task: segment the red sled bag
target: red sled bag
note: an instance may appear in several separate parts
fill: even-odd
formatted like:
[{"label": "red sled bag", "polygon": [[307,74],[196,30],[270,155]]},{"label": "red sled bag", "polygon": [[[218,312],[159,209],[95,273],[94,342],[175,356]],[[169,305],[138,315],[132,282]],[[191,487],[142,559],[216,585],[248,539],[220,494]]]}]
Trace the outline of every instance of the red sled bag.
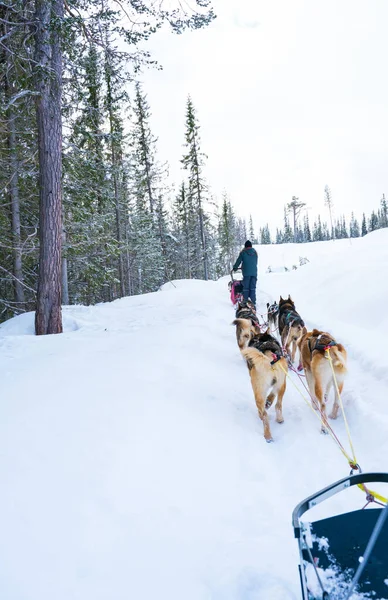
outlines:
[{"label": "red sled bag", "polygon": [[243,300],[243,291],[242,276],[242,272],[240,268],[237,272],[239,277],[242,279],[235,279],[233,269],[231,272],[231,282],[229,283],[231,303],[235,306],[239,302]]}]

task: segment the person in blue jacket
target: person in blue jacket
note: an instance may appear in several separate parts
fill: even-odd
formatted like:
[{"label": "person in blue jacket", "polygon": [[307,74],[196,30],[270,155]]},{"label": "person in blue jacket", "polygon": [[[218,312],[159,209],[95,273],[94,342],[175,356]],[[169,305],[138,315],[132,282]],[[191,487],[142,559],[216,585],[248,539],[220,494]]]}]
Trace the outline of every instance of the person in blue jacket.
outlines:
[{"label": "person in blue jacket", "polygon": [[243,250],[240,253],[233,267],[233,271],[236,271],[242,263],[243,283],[243,296],[245,301],[250,300],[256,307],[256,295],[257,273],[258,256],[256,250],[252,247],[252,243],[247,239]]}]

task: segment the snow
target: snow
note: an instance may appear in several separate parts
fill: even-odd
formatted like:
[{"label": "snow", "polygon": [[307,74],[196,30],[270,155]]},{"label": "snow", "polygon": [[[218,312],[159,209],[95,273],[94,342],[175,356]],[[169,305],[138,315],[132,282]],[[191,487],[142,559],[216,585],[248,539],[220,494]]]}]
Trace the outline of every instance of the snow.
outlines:
[{"label": "snow", "polygon": [[[279,426],[270,410],[273,444],[264,443],[262,422],[258,419],[247,370],[236,343],[226,277],[216,282],[174,280],[157,292],[91,307],[65,306],[63,335],[34,337],[32,312],[0,325],[1,418],[0,423],[0,533],[0,589],[5,600],[152,600],[295,600],[299,598],[298,551],[291,524],[291,511],[300,500],[349,473],[349,466],[329,436],[321,436],[319,422],[292,385],[288,385],[283,404],[285,423]],[[290,293],[307,324],[328,330],[349,350],[349,372],[343,396],[358,461],[365,471],[387,471],[388,442],[387,373],[388,361],[384,343],[388,330],[384,299],[388,296],[388,230],[379,230],[360,239],[299,245],[259,246],[260,268],[258,291],[261,313],[267,303]],[[314,518],[363,506],[364,495],[352,487],[308,512]],[[309,263],[288,272],[264,273],[269,265],[298,264],[298,256],[308,257]],[[343,418],[332,425],[347,448]],[[387,488],[379,483],[373,488],[386,495]]]}]

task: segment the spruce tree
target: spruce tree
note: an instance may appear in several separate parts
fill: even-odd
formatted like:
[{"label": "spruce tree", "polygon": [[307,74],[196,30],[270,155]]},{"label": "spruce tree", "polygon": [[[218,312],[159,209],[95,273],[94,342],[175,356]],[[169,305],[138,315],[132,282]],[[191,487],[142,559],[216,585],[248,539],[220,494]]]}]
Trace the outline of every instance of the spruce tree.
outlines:
[{"label": "spruce tree", "polygon": [[366,221],[365,213],[363,213],[362,223],[361,228],[361,236],[365,236],[368,232],[367,228]]},{"label": "spruce tree", "polygon": [[380,218],[380,228],[384,228],[388,227],[388,209],[387,202],[385,198],[385,194],[383,194],[383,196],[380,202],[381,207],[380,210],[381,215]]},{"label": "spruce tree", "polygon": [[311,236],[311,232],[310,228],[308,215],[306,214],[304,218],[304,225],[303,230],[304,242],[311,242],[312,237]]},{"label": "spruce tree", "polygon": [[369,222],[369,227],[368,229],[370,232],[375,230],[378,229],[379,225],[379,223],[377,215],[374,210],[373,212],[372,210],[371,216]]},{"label": "spruce tree", "polygon": [[351,214],[350,229],[350,237],[352,238],[359,237],[360,235],[360,230],[358,222],[354,215],[353,211]]},{"label": "spruce tree", "polygon": [[185,144],[187,151],[184,155],[182,160],[183,168],[188,171],[188,196],[198,218],[198,240],[200,244],[200,250],[196,267],[196,274],[200,275],[201,271],[205,280],[209,278],[208,254],[206,242],[206,233],[205,229],[207,219],[204,206],[206,201],[207,189],[204,178],[203,173],[205,154],[201,152],[199,130],[200,128],[193,103],[189,95],[187,102],[186,109],[186,121]]},{"label": "spruce tree", "polygon": [[288,216],[288,210],[285,206],[284,209],[284,220],[283,239],[283,243],[285,243],[292,242],[294,239],[294,235],[289,223]]}]

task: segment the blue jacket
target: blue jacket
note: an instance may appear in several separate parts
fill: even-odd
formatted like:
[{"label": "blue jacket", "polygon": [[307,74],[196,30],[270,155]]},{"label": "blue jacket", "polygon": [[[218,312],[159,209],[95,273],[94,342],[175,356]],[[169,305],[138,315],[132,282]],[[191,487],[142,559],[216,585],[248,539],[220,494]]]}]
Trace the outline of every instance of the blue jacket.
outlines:
[{"label": "blue jacket", "polygon": [[244,276],[253,276],[257,277],[257,268],[258,256],[256,251],[253,247],[249,247],[243,249],[240,253],[238,258],[233,267],[233,269],[237,269],[242,262],[242,272]]}]

